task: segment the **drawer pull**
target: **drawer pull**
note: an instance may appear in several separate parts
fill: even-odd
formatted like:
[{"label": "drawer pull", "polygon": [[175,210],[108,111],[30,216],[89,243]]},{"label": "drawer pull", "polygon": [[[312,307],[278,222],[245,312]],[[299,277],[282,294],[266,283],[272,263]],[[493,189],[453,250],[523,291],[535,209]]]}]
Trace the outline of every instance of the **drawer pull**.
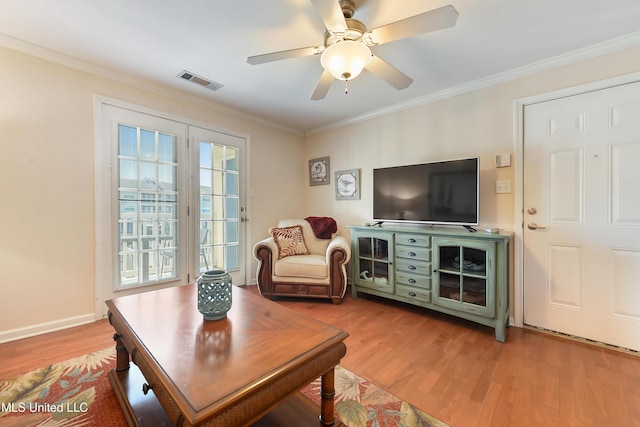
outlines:
[{"label": "drawer pull", "polygon": [[412,238],[409,238],[408,241],[410,243],[416,243],[416,240]]},{"label": "drawer pull", "polygon": [[416,280],[412,278],[411,277],[408,281],[410,282],[408,283],[415,284],[416,282]]},{"label": "drawer pull", "polygon": [[416,266],[412,265],[409,265],[408,268],[410,270],[416,270]]},{"label": "drawer pull", "polygon": [[408,295],[412,297],[416,297],[417,296],[416,293],[412,292],[409,292]]},{"label": "drawer pull", "polygon": [[414,252],[410,252],[409,251],[408,256],[415,257],[416,255],[416,253]]},{"label": "drawer pull", "polygon": [[145,395],[149,394],[148,393],[152,388],[149,384],[145,383],[144,383],[142,387],[143,394]]}]

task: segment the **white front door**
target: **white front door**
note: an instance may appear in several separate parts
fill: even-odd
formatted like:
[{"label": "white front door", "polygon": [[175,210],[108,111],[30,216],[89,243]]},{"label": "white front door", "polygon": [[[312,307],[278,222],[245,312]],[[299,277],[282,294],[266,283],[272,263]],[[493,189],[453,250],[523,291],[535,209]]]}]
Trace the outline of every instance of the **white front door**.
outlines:
[{"label": "white front door", "polygon": [[524,266],[524,323],[530,325],[640,351],[640,83],[637,82],[526,106],[524,110]]}]

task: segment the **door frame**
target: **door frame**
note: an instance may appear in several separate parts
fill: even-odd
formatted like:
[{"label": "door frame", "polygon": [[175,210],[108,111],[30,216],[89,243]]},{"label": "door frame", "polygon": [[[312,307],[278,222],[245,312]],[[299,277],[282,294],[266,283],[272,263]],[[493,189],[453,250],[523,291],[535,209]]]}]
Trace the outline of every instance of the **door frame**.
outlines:
[{"label": "door frame", "polygon": [[[111,257],[111,225],[106,221],[105,210],[111,209],[111,184],[103,179],[103,175],[96,172],[105,162],[111,155],[108,148],[112,145],[110,141],[104,141],[103,120],[103,106],[111,106],[182,123],[188,126],[193,126],[245,139],[245,164],[244,179],[241,183],[244,194],[245,211],[246,217],[250,217],[251,209],[251,198],[249,192],[251,179],[250,170],[250,153],[251,139],[249,134],[232,130],[208,123],[191,119],[186,117],[99,95],[94,95],[93,100],[94,140],[94,234],[95,252],[94,256],[95,266],[94,284],[95,294],[95,319],[99,320],[106,317],[107,311],[103,301],[105,297],[103,290],[106,282],[111,282],[110,268],[103,260]],[[244,239],[245,251],[244,264],[246,285],[251,282],[251,254],[252,244],[251,227],[244,221],[245,227]],[[137,288],[134,292],[144,292],[145,288]],[[191,277],[191,282],[195,281],[198,277]],[[188,183],[189,191],[191,191],[191,183]]]},{"label": "door frame", "polygon": [[581,94],[640,81],[640,72],[629,74],[556,90],[540,94],[516,99],[514,103],[514,180],[514,219],[513,228],[515,236],[514,243],[514,258],[513,269],[514,273],[513,317],[510,321],[511,326],[524,327],[524,186],[524,109],[528,105]]}]

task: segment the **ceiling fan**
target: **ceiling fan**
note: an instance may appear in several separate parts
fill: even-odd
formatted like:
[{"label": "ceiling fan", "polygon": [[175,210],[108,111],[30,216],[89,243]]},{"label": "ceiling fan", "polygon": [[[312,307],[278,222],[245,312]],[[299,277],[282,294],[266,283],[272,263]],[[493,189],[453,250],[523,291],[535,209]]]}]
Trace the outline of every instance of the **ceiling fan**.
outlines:
[{"label": "ceiling fan", "polygon": [[323,46],[312,46],[252,56],[247,59],[248,64],[254,65],[302,56],[321,55],[321,61],[324,71],[311,97],[312,100],[319,100],[325,97],[334,79],[348,81],[353,79],[365,68],[399,90],[406,88],[413,82],[411,78],[382,59],[372,54],[370,48],[382,44],[454,26],[457,20],[458,13],[452,5],[442,7],[370,30],[360,21],[353,19],[356,4],[351,0],[311,0],[327,30]]}]

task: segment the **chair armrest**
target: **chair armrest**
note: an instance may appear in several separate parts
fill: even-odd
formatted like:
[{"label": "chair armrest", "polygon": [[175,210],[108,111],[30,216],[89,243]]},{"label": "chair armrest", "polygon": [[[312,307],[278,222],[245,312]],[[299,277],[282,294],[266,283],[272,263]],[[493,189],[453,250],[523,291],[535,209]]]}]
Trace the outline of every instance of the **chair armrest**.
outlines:
[{"label": "chair armrest", "polygon": [[346,239],[342,236],[335,236],[328,245],[326,253],[326,259],[327,265],[330,265],[331,255],[333,251],[338,250],[344,250],[346,254],[345,260],[341,263],[346,264],[350,259],[351,249]]},{"label": "chair armrest", "polygon": [[275,267],[274,263],[278,260],[279,250],[275,242],[271,236],[255,244],[253,250],[254,256],[258,261],[256,274],[259,290],[264,296],[271,297],[274,291],[271,278]]},{"label": "chair armrest", "polygon": [[279,256],[279,250],[277,245],[272,237],[269,237],[265,239],[258,242],[254,245],[253,252],[255,258],[261,262],[262,258],[259,253],[260,248],[264,248],[271,252],[273,259],[277,260]]}]

